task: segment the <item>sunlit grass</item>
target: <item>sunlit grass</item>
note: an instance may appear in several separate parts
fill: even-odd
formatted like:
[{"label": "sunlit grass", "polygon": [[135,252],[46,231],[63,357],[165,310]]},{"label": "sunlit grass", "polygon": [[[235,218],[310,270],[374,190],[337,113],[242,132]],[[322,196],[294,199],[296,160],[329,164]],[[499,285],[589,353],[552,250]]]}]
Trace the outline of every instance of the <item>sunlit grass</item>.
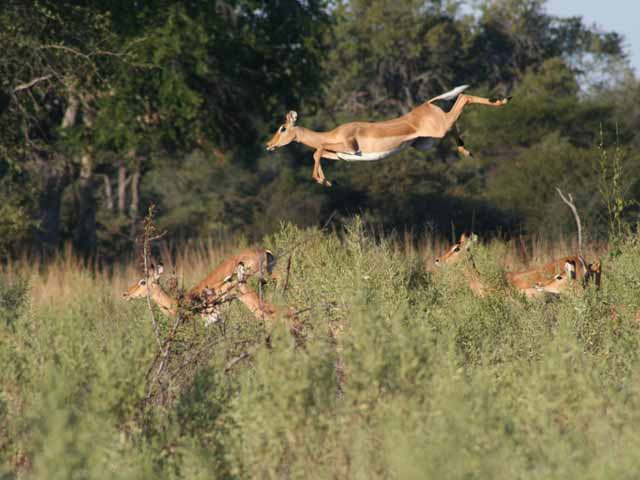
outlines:
[{"label": "sunlit grass", "polygon": [[[638,469],[640,403],[639,334],[640,241],[633,235],[625,240],[617,257],[608,257],[602,245],[585,245],[587,258],[604,257],[604,282],[599,292],[593,286],[553,300],[530,301],[508,289],[500,277],[505,269],[532,266],[575,251],[570,238],[552,243],[490,240],[474,248],[475,263],[491,288],[485,298],[477,298],[466,286],[460,267],[432,269],[432,259],[450,245],[450,239],[404,235],[383,237],[356,220],[339,234],[287,226],[260,244],[282,255],[276,269],[283,279],[291,256],[287,291],[281,282],[264,288],[270,302],[311,308],[299,318],[299,338],[294,340],[284,319],[271,332],[238,304],[225,310],[226,323],[206,329],[200,319],[187,317],[172,340],[161,375],[157,359],[165,350],[157,346],[146,301],[125,302],[120,294],[139,277],[139,259],[132,257],[111,265],[82,260],[67,249],[54,259],[17,258],[6,263],[0,276],[0,362],[0,456],[5,472],[23,478],[435,478],[519,478],[632,477]],[[191,287],[228,254],[247,245],[242,240],[231,246],[208,241],[177,247],[160,242],[153,251],[182,286]],[[155,311],[162,341],[169,339],[175,320]],[[22,308],[20,277],[28,281],[27,304]]]}]

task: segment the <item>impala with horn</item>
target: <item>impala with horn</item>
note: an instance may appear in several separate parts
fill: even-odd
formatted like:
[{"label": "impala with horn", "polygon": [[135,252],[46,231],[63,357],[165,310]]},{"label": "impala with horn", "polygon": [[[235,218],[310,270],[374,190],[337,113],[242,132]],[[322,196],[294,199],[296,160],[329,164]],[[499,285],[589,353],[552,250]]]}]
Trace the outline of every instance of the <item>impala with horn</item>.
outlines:
[{"label": "impala with horn", "polygon": [[[506,105],[511,97],[499,99],[489,99],[462,94],[469,85],[463,85],[429,100],[401,117],[381,122],[352,122],[341,125],[328,132],[318,132],[296,125],[297,114],[294,110],[287,113],[285,123],[281,125],[266,146],[269,151],[287,145],[293,141],[302,143],[314,149],[314,164],[312,178],[322,185],[331,186],[330,182],[325,178],[321,164],[321,158],[350,161],[374,161],[388,157],[411,146],[423,150],[431,148],[437,139],[443,138],[452,128],[467,104],[478,104],[496,107]],[[452,100],[458,98],[449,112],[445,112],[433,103],[438,100]],[[467,150],[459,136],[455,131],[459,152],[467,156],[471,153]]]}]

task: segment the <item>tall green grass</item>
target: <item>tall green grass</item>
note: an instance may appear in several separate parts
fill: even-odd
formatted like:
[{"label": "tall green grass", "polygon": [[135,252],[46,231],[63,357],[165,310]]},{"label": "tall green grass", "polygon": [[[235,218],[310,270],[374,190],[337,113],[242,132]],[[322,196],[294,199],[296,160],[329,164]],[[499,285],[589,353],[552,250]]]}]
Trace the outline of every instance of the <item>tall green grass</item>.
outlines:
[{"label": "tall green grass", "polygon": [[[491,287],[486,298],[476,298],[466,285],[460,267],[434,270],[429,260],[441,247],[434,241],[412,242],[381,238],[356,219],[340,234],[286,226],[262,243],[282,255],[278,264],[279,282],[264,289],[269,302],[311,309],[300,315],[298,340],[289,333],[290,322],[282,320],[271,331],[236,304],[227,308],[224,325],[205,328],[199,319],[186,316],[168,350],[166,366],[158,376],[158,351],[146,302],[123,302],[121,292],[138,278],[134,263],[105,268],[75,260],[71,253],[50,264],[17,260],[6,268],[0,279],[0,447],[4,478],[465,478],[634,478],[640,470],[640,424],[639,333],[640,239],[630,235],[621,243],[619,255],[605,262],[602,289],[589,288],[551,301],[530,301],[510,291],[501,279],[504,268],[522,264],[522,256],[513,245],[495,240],[474,250],[474,262]],[[167,249],[164,263],[174,265],[180,282],[190,287],[231,248],[199,246],[177,258]],[[568,241],[558,245],[539,245],[532,256],[541,260],[572,252]],[[164,340],[170,335],[175,320],[155,311]]]}]

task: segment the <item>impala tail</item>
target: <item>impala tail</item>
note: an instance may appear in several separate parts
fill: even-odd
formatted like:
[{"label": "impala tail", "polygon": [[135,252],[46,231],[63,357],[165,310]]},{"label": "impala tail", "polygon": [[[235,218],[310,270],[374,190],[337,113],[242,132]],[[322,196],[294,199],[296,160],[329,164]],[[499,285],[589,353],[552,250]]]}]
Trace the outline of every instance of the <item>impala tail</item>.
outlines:
[{"label": "impala tail", "polygon": [[440,95],[433,98],[428,101],[428,104],[438,100],[451,100],[457,97],[461,93],[469,87],[469,85],[463,85],[457,87],[452,90]]}]

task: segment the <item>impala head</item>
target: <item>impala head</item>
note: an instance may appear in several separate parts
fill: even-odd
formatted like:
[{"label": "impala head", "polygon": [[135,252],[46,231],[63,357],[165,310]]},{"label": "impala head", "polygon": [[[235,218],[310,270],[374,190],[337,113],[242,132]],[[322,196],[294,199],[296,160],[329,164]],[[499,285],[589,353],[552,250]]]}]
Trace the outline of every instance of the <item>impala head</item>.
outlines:
[{"label": "impala head", "polygon": [[147,290],[150,294],[157,288],[159,288],[159,279],[163,271],[163,265],[159,264],[156,266],[152,264],[151,266],[149,279],[143,278],[132,285],[123,293],[123,296],[127,301],[135,298],[142,298],[147,296]]},{"label": "impala head", "polygon": [[575,263],[571,261],[566,261],[564,268],[564,273],[557,274],[552,278],[544,282],[538,283],[533,287],[539,292],[559,294],[569,286],[571,281],[576,279],[576,267]]},{"label": "impala head", "polygon": [[270,277],[274,280],[274,270],[276,262],[276,258],[271,250],[259,248],[257,249],[252,249],[242,252],[238,255],[238,262],[235,268],[234,274],[238,276],[241,282],[240,277],[256,275],[255,276],[262,281],[266,281]]},{"label": "impala head", "polygon": [[434,262],[436,266],[442,266],[448,264],[452,264],[463,258],[465,252],[469,251],[471,247],[478,239],[477,235],[473,234],[467,236],[464,232],[460,238],[459,242],[452,245],[447,252],[440,256],[435,258]]},{"label": "impala head", "polygon": [[297,113],[294,111],[289,111],[286,116],[285,123],[281,125],[271,139],[266,145],[267,150],[271,151],[279,147],[285,146],[293,141],[296,136],[294,128],[297,117]]}]

